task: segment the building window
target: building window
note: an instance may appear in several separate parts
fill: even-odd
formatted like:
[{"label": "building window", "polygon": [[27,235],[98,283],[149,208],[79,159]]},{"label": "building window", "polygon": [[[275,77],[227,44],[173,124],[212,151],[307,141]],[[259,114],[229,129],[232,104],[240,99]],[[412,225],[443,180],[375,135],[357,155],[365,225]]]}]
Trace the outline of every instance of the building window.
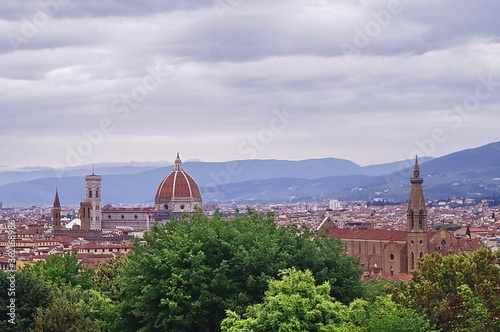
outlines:
[{"label": "building window", "polygon": [[182,210],[186,207],[183,205],[184,204],[180,205],[180,209]]},{"label": "building window", "polygon": [[108,215],[108,219],[111,219],[111,215]]},{"label": "building window", "polygon": [[96,190],[96,198],[99,198],[99,192],[100,191]]},{"label": "building window", "polygon": [[423,244],[423,240],[420,240],[419,243],[421,246]]},{"label": "building window", "polygon": [[93,190],[89,189],[89,198],[92,198],[92,191]]},{"label": "building window", "polygon": [[168,205],[166,204],[164,204],[164,209],[167,210],[168,210]]},{"label": "building window", "polygon": [[136,219],[138,219],[138,216],[136,215],[133,217]]},{"label": "building window", "polygon": [[374,243],[372,247],[373,254],[376,254],[376,246]]},{"label": "building window", "polygon": [[413,210],[410,210],[410,214],[411,228],[413,231],[414,227],[414,215]]},{"label": "building window", "polygon": [[422,230],[423,228],[423,210],[420,210],[419,213],[419,229]]},{"label": "building window", "polygon": [[424,252],[420,251],[419,257],[422,258],[424,254],[422,253]]},{"label": "building window", "polygon": [[446,245],[446,240],[444,239],[442,240],[441,241],[441,245],[444,246]]},{"label": "building window", "polygon": [[121,215],[121,219],[124,219],[124,215]]},{"label": "building window", "polygon": [[360,254],[362,250],[361,246],[361,243],[358,243],[358,251]]},{"label": "building window", "polygon": [[394,254],[391,253],[389,257],[391,261],[393,261],[395,257]]}]

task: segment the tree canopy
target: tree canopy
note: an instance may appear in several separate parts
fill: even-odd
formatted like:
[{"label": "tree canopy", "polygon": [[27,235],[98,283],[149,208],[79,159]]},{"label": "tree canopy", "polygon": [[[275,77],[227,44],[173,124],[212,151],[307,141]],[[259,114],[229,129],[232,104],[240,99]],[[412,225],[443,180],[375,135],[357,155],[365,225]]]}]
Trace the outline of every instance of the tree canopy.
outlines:
[{"label": "tree canopy", "polygon": [[431,255],[426,255],[417,262],[418,270],[413,272],[412,278],[391,290],[392,296],[395,301],[426,316],[435,324],[444,331],[500,331],[500,270],[498,266],[499,252],[493,252],[486,247],[478,250],[471,254],[464,253],[452,254],[444,256],[438,253]]},{"label": "tree canopy", "polygon": [[[2,318],[0,321],[0,331],[27,331],[33,327],[33,315],[39,307],[47,305],[50,292],[49,286],[35,276],[24,273],[7,273],[0,270],[0,315]],[[13,318],[7,315],[12,298],[14,301],[15,309],[14,324],[8,322],[8,320]],[[12,283],[15,287],[10,287]]]},{"label": "tree canopy", "polygon": [[266,293],[262,303],[249,306],[243,316],[229,310],[226,317],[221,324],[222,332],[427,332],[432,331],[429,321],[418,315],[411,309],[404,308],[394,302],[387,296],[376,297],[375,303],[370,303],[361,299],[355,300],[348,306],[337,301],[329,295],[330,291],[328,282],[316,287],[314,278],[309,271],[298,271],[293,268],[282,271],[280,280],[269,281],[269,289]]},{"label": "tree canopy", "polygon": [[92,269],[83,266],[82,262],[79,262],[76,256],[76,252],[72,252],[64,255],[57,254],[43,262],[39,262],[34,265],[26,265],[24,269],[25,273],[34,275],[42,280],[59,286],[62,285],[67,285],[74,286],[78,285],[85,289],[93,288],[94,284],[92,277],[94,273]]},{"label": "tree canopy", "polygon": [[168,223],[164,226],[156,225],[145,236],[143,243],[134,245],[135,254],[129,255],[129,261],[118,278],[124,331],[218,331],[227,308],[241,314],[246,307],[261,301],[269,280],[276,277],[281,269],[294,267],[301,270],[309,269],[319,284],[328,283],[330,295],[342,302],[348,303],[362,294],[360,276],[362,271],[356,267],[359,261],[344,254],[341,242],[337,239],[318,237],[311,231],[297,227],[277,227],[272,216],[263,217],[254,211],[249,211],[246,215],[227,220],[219,216],[209,219],[200,213],[187,217],[180,221]]}]

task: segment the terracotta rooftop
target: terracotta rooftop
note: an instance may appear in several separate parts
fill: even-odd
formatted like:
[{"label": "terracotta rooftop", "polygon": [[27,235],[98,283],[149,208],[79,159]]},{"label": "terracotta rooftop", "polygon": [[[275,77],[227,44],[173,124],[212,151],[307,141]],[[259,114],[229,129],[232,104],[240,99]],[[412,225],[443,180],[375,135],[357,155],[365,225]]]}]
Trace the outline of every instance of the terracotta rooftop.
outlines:
[{"label": "terracotta rooftop", "polygon": [[351,239],[372,240],[387,240],[402,241],[406,241],[408,237],[408,233],[405,231],[376,230],[348,229],[330,229],[330,237],[337,238]]}]

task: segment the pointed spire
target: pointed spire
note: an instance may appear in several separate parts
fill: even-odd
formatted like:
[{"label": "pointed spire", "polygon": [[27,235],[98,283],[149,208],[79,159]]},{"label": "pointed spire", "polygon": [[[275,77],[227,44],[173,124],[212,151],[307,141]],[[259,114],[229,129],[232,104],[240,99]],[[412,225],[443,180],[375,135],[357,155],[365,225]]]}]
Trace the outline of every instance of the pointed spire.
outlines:
[{"label": "pointed spire", "polygon": [[95,164],[93,162],[92,165],[92,175],[95,175],[94,170],[94,168]]},{"label": "pointed spire", "polygon": [[61,205],[60,206],[60,201],[59,199],[57,187],[56,186],[56,190],[55,197],[53,207],[60,207]]},{"label": "pointed spire", "polygon": [[420,170],[418,162],[418,157],[417,155],[415,159],[414,172],[414,178],[420,178]]},{"label": "pointed spire", "polygon": [[182,164],[182,162],[179,155],[179,152],[177,152],[177,154],[174,167],[173,170],[173,171],[177,172],[178,171],[183,171]]}]

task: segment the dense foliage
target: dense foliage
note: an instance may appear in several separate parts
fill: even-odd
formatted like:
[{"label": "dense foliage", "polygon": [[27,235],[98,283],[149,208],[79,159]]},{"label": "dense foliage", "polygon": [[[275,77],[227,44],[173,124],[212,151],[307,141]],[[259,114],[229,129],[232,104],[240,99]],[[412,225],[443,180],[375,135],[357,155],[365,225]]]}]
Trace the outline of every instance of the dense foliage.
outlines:
[{"label": "dense foliage", "polygon": [[[134,247],[134,253],[102,264],[96,272],[82,266],[75,254],[58,255],[13,274],[0,271],[0,331],[190,331],[259,332],[318,331],[347,332],[500,331],[500,270],[498,265],[500,254],[485,247],[472,254],[427,255],[418,261],[418,271],[414,271],[411,279],[404,282],[373,280],[362,283],[358,260],[345,255],[341,241],[319,236],[310,230],[298,227],[276,227],[272,215],[262,216],[252,210],[228,220],[220,215],[210,219],[199,213],[162,226],[156,225]],[[16,301],[16,324],[9,324],[7,307],[13,297]],[[15,275],[15,294],[11,294],[12,275]]]},{"label": "dense foliage", "polygon": [[67,285],[63,285],[54,289],[51,293],[49,305],[38,309],[34,317],[35,327],[35,331],[70,332],[84,332],[107,331],[115,329],[115,325],[118,320],[117,312],[111,300],[99,292],[93,289],[87,290],[82,289],[81,286],[71,287]]},{"label": "dense foliage", "polygon": [[64,255],[56,254],[45,262],[39,262],[34,265],[26,265],[24,272],[27,274],[33,275],[46,282],[58,286],[67,285],[72,286],[76,286],[78,285],[87,290],[95,285],[92,278],[94,272],[92,269],[85,267],[78,260],[75,252]]},{"label": "dense foliage", "polygon": [[499,252],[494,253],[488,248],[482,248],[471,254],[462,253],[444,256],[440,254],[427,255],[418,261],[418,271],[413,271],[412,279],[392,289],[393,298],[397,302],[426,316],[435,324],[444,331],[500,331],[500,270],[498,266]]},{"label": "dense foliage", "polygon": [[427,332],[432,330],[428,321],[414,312],[395,303],[387,296],[377,297],[374,305],[364,300],[359,299],[354,301],[348,306],[337,301],[329,295],[330,291],[328,282],[316,287],[314,278],[309,271],[298,271],[293,269],[283,270],[281,275],[282,279],[271,281],[262,303],[248,307],[243,317],[232,311],[227,311],[227,316],[222,323],[222,332],[364,332]]},{"label": "dense foliage", "polygon": [[[35,276],[24,273],[15,273],[13,274],[0,271],[0,314],[2,319],[0,321],[0,331],[27,331],[34,326],[33,321],[33,315],[39,307],[47,306],[50,292],[48,285]],[[11,311],[8,307],[11,303],[12,298],[15,310],[15,316],[10,316],[6,315]],[[12,318],[16,318],[12,321],[16,324],[8,323]]]},{"label": "dense foliage", "polygon": [[156,225],[145,238],[144,243],[135,247],[135,254],[130,255],[128,263],[118,280],[121,290],[123,331],[217,331],[227,309],[242,313],[247,306],[261,301],[269,280],[276,277],[281,269],[293,267],[303,270],[309,269],[319,283],[328,282],[331,296],[347,304],[362,294],[360,277],[361,272],[356,266],[357,261],[343,254],[340,240],[316,236],[309,230],[295,227],[289,228],[277,227],[272,216],[263,217],[251,210],[247,215],[228,220],[218,217],[209,219],[200,213],[178,222],[169,223],[164,226]]}]

